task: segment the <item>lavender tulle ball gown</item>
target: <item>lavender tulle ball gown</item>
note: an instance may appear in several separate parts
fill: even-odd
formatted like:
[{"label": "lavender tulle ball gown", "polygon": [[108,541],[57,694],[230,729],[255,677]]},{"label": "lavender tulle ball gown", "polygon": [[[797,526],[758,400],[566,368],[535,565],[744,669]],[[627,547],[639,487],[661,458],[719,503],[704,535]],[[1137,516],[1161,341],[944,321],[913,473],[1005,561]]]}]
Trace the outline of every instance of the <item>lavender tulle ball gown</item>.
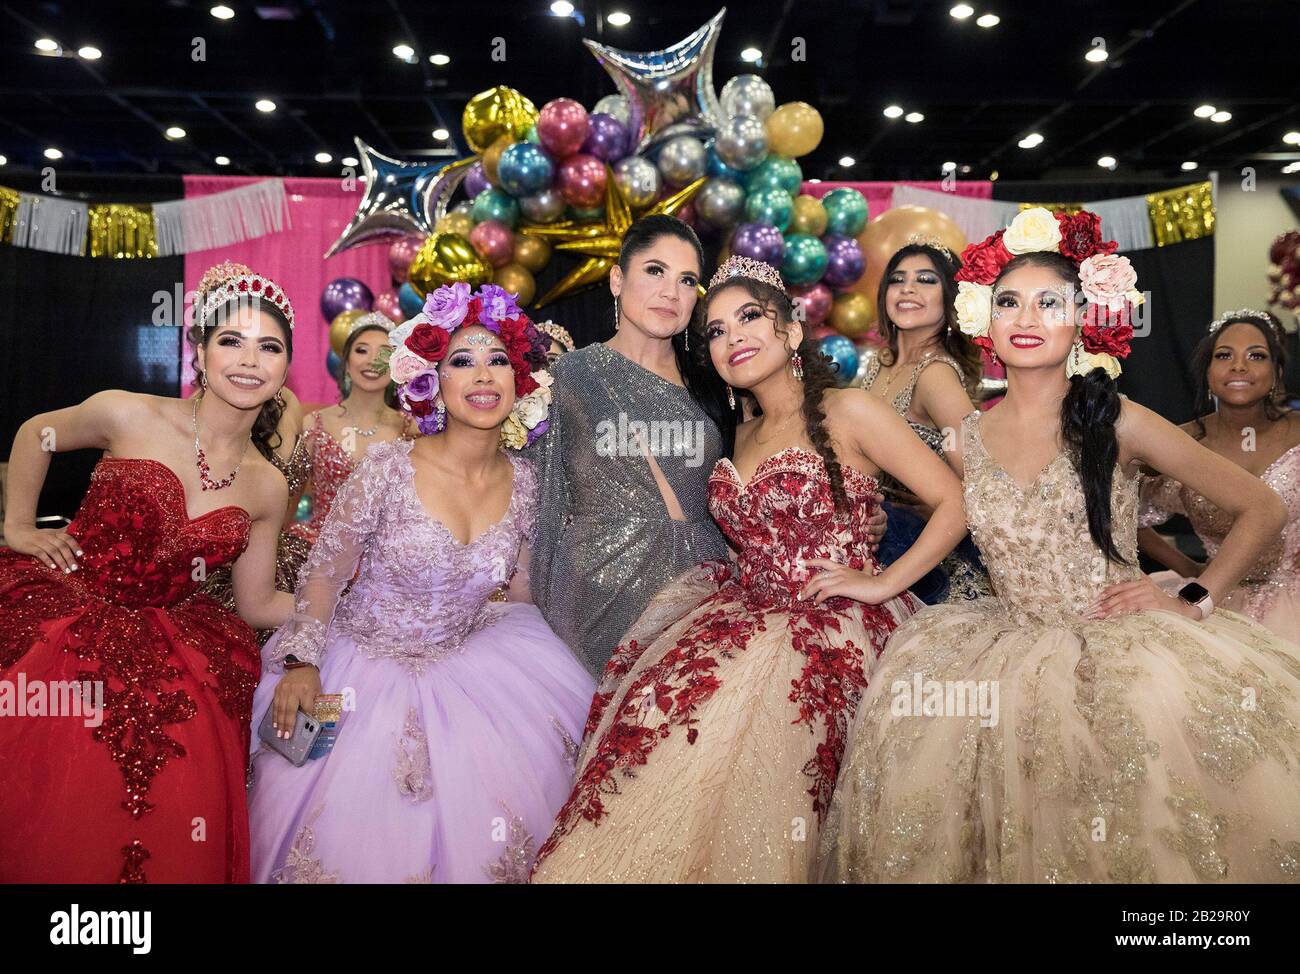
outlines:
[{"label": "lavender tulle ball gown", "polygon": [[360,883],[525,881],[535,854],[570,789],[577,744],[594,689],[593,680],[530,604],[492,601],[513,573],[521,542],[531,535],[538,489],[531,465],[515,457],[513,496],[504,518],[465,545],[426,513],[415,492],[409,441],[376,445],[340,492],[309,560],[297,594],[297,616],[264,647],[264,676],[254,698],[254,729],[271,703],[286,653],[319,663],[324,693],[345,693],[355,700],[331,752],[298,768],[254,740],[253,784],[249,795],[253,881]]}]

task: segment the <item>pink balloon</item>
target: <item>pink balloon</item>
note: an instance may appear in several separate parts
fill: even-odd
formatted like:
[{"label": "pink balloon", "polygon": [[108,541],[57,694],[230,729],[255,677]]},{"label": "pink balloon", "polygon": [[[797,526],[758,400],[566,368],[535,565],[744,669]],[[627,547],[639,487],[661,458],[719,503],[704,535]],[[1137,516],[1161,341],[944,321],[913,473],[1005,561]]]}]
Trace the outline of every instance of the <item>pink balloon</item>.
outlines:
[{"label": "pink balloon", "polygon": [[819,325],[812,328],[811,336],[813,340],[819,341],[823,338],[838,335],[834,328],[827,325]]},{"label": "pink balloon", "polygon": [[590,208],[598,205],[604,200],[606,188],[606,169],[603,161],[591,155],[581,154],[570,156],[559,165],[556,180],[556,185],[564,201],[575,208]]},{"label": "pink balloon", "polygon": [[688,201],[676,214],[677,218],[689,226],[696,227],[696,213],[693,201]]},{"label": "pink balloon", "polygon": [[559,98],[546,103],[539,113],[536,125],[539,141],[556,159],[563,159],[578,152],[586,139],[589,131],[589,121],[586,109],[577,101],[567,98]]},{"label": "pink balloon", "polygon": [[399,296],[396,290],[388,290],[375,295],[373,310],[380,312],[394,322],[402,322],[406,317],[401,309]]},{"label": "pink balloon", "polygon": [[827,320],[832,309],[834,296],[831,290],[825,283],[819,282],[805,287],[790,288],[790,295],[795,301],[803,306],[806,323],[810,325],[820,325]]},{"label": "pink balloon", "polygon": [[398,284],[406,283],[408,279],[409,267],[424,242],[424,238],[419,236],[403,236],[390,245],[388,257],[390,273],[394,282]]},{"label": "pink balloon", "polygon": [[500,267],[512,262],[514,247],[514,235],[508,226],[498,220],[484,220],[474,226],[469,235],[469,240],[477,252],[494,267]]}]

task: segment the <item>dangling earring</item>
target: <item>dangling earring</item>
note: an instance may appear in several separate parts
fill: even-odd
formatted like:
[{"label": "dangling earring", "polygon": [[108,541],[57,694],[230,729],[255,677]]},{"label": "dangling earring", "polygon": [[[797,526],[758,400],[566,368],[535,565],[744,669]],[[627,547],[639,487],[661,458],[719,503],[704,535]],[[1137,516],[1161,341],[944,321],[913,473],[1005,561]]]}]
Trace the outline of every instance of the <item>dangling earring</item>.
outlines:
[{"label": "dangling earring", "polygon": [[436,428],[439,433],[446,428],[446,410],[445,403],[441,401],[437,403],[435,412],[436,422]]},{"label": "dangling earring", "polygon": [[620,326],[620,316],[619,299],[617,294],[614,299],[614,308],[615,330],[618,331]]},{"label": "dangling earring", "polygon": [[287,405],[282,393],[283,386],[281,389],[277,391],[273,398],[277,405],[282,409]]},{"label": "dangling earring", "polygon": [[203,369],[200,374],[201,384],[202,388],[206,391],[208,387],[208,384],[206,376],[206,369]]},{"label": "dangling earring", "polygon": [[736,407],[736,403],[734,393],[734,391],[729,384],[727,387],[727,396],[730,409],[734,411]]},{"label": "dangling earring", "polygon": [[802,382],[804,378],[803,362],[800,354],[796,351],[791,360],[792,371],[796,381]]},{"label": "dangling earring", "polygon": [[683,333],[684,337],[684,350],[689,352],[689,324]]},{"label": "dangling earring", "polygon": [[342,387],[342,398],[346,398],[350,393],[352,386],[352,382],[350,376],[345,374],[343,378]]}]

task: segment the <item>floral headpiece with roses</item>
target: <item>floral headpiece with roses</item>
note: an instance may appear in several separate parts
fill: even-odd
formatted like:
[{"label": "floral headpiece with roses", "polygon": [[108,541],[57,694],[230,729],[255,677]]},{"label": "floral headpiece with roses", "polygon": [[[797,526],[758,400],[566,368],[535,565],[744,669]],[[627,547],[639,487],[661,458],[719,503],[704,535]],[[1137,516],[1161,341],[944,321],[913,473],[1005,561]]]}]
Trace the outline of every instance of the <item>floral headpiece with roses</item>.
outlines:
[{"label": "floral headpiece with roses", "polygon": [[479,324],[498,336],[502,341],[514,372],[516,401],[502,428],[501,444],[512,449],[521,449],[546,433],[552,378],[546,369],[550,341],[517,306],[516,297],[498,285],[485,284],[475,293],[466,282],[442,286],[429,294],[421,312],[389,333],[386,366],[397,387],[398,404],[415,419],[422,434],[440,433],[445,425],[445,414],[433,406],[440,386],[437,368],[448,352],[451,336],[457,329]]},{"label": "floral headpiece with roses", "polygon": [[1081,335],[1074,345],[1066,362],[1067,375],[1084,375],[1100,367],[1114,380],[1121,372],[1119,360],[1128,356],[1133,335],[1132,308],[1143,301],[1143,295],[1136,289],[1137,277],[1128,258],[1115,254],[1118,244],[1102,239],[1099,216],[1091,211],[1080,211],[1072,215],[1054,214],[1040,206],[1021,211],[1006,229],[997,231],[981,243],[968,246],[962,255],[962,266],[955,276],[958,286],[955,307],[959,327],[976,344],[992,352],[989,334],[993,300],[992,283],[1015,256],[1035,252],[1059,253],[1078,267],[1084,304]]}]

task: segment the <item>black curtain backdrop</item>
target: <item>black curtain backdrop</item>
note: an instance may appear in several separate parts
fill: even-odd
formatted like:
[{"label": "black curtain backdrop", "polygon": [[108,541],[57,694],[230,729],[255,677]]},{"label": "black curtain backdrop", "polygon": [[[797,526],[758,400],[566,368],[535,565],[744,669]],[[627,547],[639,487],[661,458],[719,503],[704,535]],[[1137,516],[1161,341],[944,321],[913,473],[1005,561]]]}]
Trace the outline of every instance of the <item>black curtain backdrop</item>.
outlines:
[{"label": "black curtain backdrop", "polygon": [[[156,293],[174,294],[183,283],[183,257],[156,259],[125,259],[70,257],[0,243],[0,383],[0,458],[7,460],[17,428],[32,415],[78,403],[96,392],[114,388],[167,396],[179,394],[180,329],[152,325]],[[102,202],[149,202],[181,198],[184,189],[179,177],[134,177],[58,176],[60,194]],[[85,492],[98,452],[86,450],[54,455],[37,514],[72,516]],[[40,192],[39,177],[5,173],[3,183],[22,190]]]},{"label": "black curtain backdrop", "polygon": [[[1189,368],[1192,351],[1215,316],[1213,304],[1214,276],[1214,236],[1167,246],[1126,252],[1137,274],[1139,289],[1151,294],[1147,311],[1150,333],[1134,339],[1129,357],[1122,362],[1123,370],[1119,383],[1122,393],[1176,423],[1192,419],[1195,387]],[[994,199],[1039,203],[1083,202],[1150,193],[1187,184],[1183,181],[1129,183],[1009,182],[994,182]]]}]

